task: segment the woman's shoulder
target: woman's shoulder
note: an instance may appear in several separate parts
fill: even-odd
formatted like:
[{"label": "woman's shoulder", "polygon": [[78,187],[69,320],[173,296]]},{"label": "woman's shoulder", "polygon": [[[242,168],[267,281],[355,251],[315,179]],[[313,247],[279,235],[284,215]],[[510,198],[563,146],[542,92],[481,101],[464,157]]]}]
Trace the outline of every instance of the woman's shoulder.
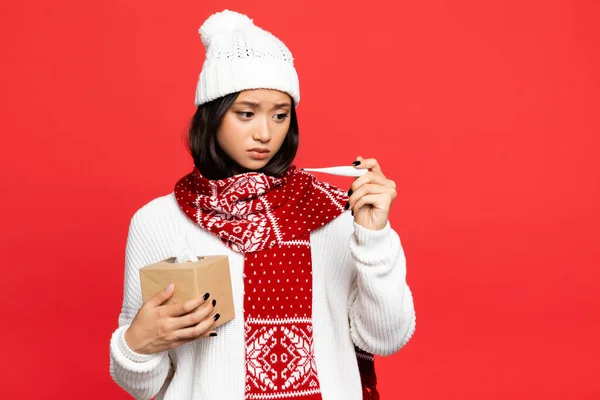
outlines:
[{"label": "woman's shoulder", "polygon": [[153,199],[142,206],[135,212],[132,218],[132,224],[137,224],[160,223],[160,221],[168,220],[182,216],[180,209],[173,192]]}]

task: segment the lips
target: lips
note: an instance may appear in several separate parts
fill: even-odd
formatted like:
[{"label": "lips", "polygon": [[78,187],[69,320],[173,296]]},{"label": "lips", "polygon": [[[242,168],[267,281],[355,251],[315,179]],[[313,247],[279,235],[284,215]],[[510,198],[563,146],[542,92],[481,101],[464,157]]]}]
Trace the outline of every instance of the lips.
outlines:
[{"label": "lips", "polygon": [[248,153],[251,158],[255,160],[265,160],[269,158],[269,155],[270,151],[266,149],[262,148],[254,148],[249,150],[248,149]]}]

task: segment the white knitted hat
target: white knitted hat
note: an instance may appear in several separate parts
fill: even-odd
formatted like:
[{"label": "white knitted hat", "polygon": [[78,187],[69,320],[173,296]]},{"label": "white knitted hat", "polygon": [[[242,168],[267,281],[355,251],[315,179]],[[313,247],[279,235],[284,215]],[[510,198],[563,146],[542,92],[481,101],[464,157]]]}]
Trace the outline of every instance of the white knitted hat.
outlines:
[{"label": "white knitted hat", "polygon": [[288,93],[294,100],[296,107],[300,101],[298,76],[293,64],[293,58],[291,53],[284,43],[270,33],[256,26],[250,18],[245,15],[235,12],[226,10],[213,15],[206,20],[199,30],[200,36],[206,50],[206,56],[196,90],[195,105],[197,106],[229,94],[248,89],[273,89]]}]

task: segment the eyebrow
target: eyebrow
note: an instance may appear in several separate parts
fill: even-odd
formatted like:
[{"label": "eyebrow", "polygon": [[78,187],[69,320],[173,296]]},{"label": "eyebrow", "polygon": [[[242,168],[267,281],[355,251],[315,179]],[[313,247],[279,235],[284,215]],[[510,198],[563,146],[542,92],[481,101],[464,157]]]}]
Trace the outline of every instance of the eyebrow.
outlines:
[{"label": "eyebrow", "polygon": [[[244,100],[240,101],[236,101],[233,105],[245,105],[250,107],[257,108],[260,106],[260,102],[255,102]],[[281,103],[276,103],[273,109],[284,108],[291,108],[291,104],[288,102],[279,102]]]}]

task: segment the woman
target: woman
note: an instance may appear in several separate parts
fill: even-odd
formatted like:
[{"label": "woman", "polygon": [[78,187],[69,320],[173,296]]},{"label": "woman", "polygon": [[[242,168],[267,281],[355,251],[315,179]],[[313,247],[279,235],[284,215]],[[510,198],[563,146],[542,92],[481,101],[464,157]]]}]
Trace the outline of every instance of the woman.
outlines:
[{"label": "woman", "polygon": [[[248,17],[228,10],[211,16],[199,30],[207,53],[196,92],[196,111],[189,131],[189,143],[195,169],[177,182],[172,194],[153,200],[136,212],[131,222],[126,255],[124,299],[118,327],[111,338],[111,374],[116,383],[136,398],[224,400],[293,398],[300,399],[351,400],[377,397],[371,354],[388,355],[397,351],[409,340],[416,326],[412,297],[405,280],[405,260],[399,238],[387,220],[396,191],[394,182],[386,178],[376,160],[358,157],[352,165],[370,172],[355,180],[347,194],[292,166],[298,144],[298,125],[295,109],[299,101],[298,80],[291,53],[279,39],[254,25]],[[183,304],[164,305],[174,292],[173,284],[142,305],[138,268],[175,255],[177,238],[187,236],[196,254],[224,254],[228,256],[237,318],[213,330],[213,325],[219,317],[213,309],[219,300],[207,294]]]}]

